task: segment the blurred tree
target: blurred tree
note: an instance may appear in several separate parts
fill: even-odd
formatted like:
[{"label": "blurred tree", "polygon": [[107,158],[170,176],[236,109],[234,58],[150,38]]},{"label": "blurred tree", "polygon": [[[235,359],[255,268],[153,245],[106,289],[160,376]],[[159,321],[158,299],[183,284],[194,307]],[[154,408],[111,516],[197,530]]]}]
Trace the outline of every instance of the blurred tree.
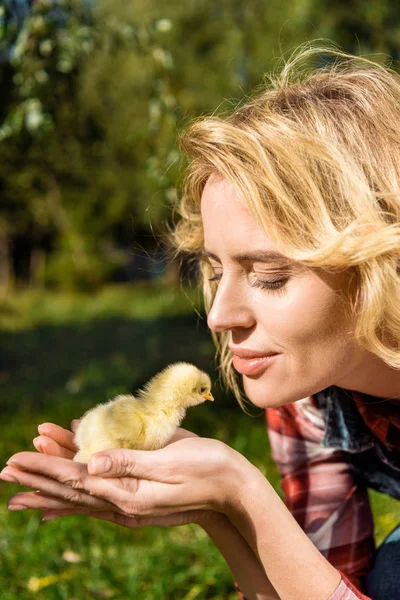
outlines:
[{"label": "blurred tree", "polygon": [[396,55],[398,18],[393,0],[373,1],[353,7],[339,0],[335,5],[314,0],[298,0],[295,4],[260,0],[190,0],[182,4],[175,0],[137,0],[127,4],[125,0],[38,0],[34,2],[11,0],[4,3],[0,15],[0,75],[3,92],[0,102],[0,281],[12,281],[14,276],[36,283],[85,287],[97,286],[128,261],[135,242],[152,253],[179,189],[181,166],[177,145],[178,132],[194,117],[207,113],[227,111],[263,80],[263,74],[274,68],[280,55],[307,39],[326,36],[342,44],[345,49],[356,52],[378,50]]},{"label": "blurred tree", "polygon": [[334,40],[347,51],[356,55],[375,53],[374,59],[385,63],[393,59],[398,61],[400,50],[400,14],[398,2],[394,0],[370,0],[366,2],[350,2],[343,0],[338,0],[334,3],[327,0],[310,3],[309,18],[318,23],[321,36]]},{"label": "blurred tree", "polygon": [[45,254],[54,242],[65,242],[78,273],[85,265],[84,243],[68,214],[59,191],[57,173],[54,163],[58,158],[49,154],[49,141],[64,133],[58,126],[60,113],[71,114],[66,108],[74,102],[74,91],[82,58],[90,52],[93,46],[89,16],[84,4],[70,1],[37,0],[33,3],[7,2],[3,14],[3,28],[2,47],[3,67],[1,71],[2,85],[9,93],[1,98],[0,112],[3,121],[0,130],[0,182],[1,190],[0,229],[3,245],[1,274],[7,279],[15,268],[17,273],[32,278],[43,278]]}]

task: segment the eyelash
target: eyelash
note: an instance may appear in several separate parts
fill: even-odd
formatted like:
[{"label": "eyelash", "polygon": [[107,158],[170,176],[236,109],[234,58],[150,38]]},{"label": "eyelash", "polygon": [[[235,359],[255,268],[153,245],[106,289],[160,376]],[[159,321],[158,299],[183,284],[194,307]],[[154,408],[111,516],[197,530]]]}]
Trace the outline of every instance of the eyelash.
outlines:
[{"label": "eyelash", "polygon": [[[282,294],[284,285],[286,284],[289,278],[282,278],[284,279],[279,279],[267,282],[259,281],[261,280],[254,280],[251,285],[252,287],[259,288],[265,291],[272,293],[276,292]],[[213,277],[208,279],[208,281],[213,282],[221,280],[221,275],[216,275]]]},{"label": "eyelash", "polygon": [[253,287],[259,288],[270,292],[282,292],[284,286],[288,280],[289,279],[279,279],[281,280],[277,280],[266,282],[265,282],[258,280],[253,281],[252,286]]}]

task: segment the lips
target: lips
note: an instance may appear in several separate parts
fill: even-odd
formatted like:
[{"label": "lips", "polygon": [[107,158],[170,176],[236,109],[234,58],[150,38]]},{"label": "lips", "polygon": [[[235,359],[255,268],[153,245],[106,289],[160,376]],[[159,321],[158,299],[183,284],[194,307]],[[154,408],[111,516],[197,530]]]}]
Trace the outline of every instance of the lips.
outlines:
[{"label": "lips", "polygon": [[233,355],[233,366],[239,373],[250,376],[260,375],[270,366],[274,359],[279,354],[271,352],[263,353],[247,349],[231,348]]}]

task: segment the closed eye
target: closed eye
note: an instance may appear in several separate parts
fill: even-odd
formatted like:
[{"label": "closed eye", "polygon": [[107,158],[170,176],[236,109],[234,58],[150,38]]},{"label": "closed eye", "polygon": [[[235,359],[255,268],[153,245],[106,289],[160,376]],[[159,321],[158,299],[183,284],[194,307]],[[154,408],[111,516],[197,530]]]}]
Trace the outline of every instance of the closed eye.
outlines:
[{"label": "closed eye", "polygon": [[[276,278],[269,280],[264,280],[258,279],[255,273],[251,273],[251,286],[253,287],[262,289],[268,291],[274,291],[281,290],[289,280],[291,278],[287,276]],[[213,282],[220,281],[222,277],[222,273],[219,273],[208,279],[208,281]]]},{"label": "closed eye", "polygon": [[260,288],[271,292],[276,291],[283,291],[284,286],[288,282],[289,278],[287,276],[286,278],[266,281],[263,281],[256,279],[251,283],[252,287]]},{"label": "closed eye", "polygon": [[[284,293],[284,287],[291,277],[293,266],[285,266],[281,265],[267,269],[263,269],[261,264],[253,261],[245,260],[240,267],[245,271],[250,283],[251,287],[259,288],[271,293]],[[210,261],[210,257],[205,258],[203,254],[204,263],[208,266],[204,274],[209,282],[218,282],[222,279],[223,273],[223,269],[221,263],[215,264],[213,255]],[[213,275],[208,278],[207,275]]]}]

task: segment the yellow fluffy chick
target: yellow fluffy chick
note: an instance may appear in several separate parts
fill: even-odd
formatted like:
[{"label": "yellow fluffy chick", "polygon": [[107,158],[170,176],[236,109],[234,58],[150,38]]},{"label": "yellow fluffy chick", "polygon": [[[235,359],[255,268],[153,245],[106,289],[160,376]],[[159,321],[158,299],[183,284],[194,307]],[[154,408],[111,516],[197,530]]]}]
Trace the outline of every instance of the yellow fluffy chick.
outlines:
[{"label": "yellow fluffy chick", "polygon": [[121,395],[104,404],[99,404],[85,413],[76,430],[74,441],[79,450],[73,460],[86,464],[92,454],[106,449],[121,448],[152,450],[164,447],[171,438],[183,419],[187,408],[213,399],[211,392],[211,380],[207,374],[189,363],[174,363],[153,377],[137,395]]}]

